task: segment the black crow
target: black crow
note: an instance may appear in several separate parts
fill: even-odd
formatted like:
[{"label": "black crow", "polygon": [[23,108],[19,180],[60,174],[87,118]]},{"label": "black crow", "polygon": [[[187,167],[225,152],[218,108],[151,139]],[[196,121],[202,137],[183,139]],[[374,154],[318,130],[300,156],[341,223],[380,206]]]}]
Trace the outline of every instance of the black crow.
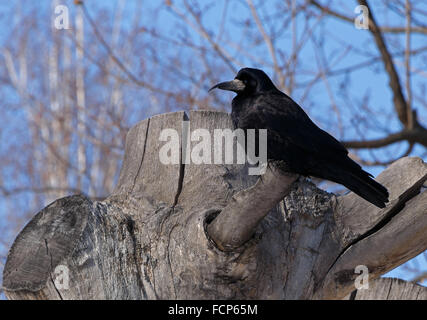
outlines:
[{"label": "black crow", "polygon": [[243,68],[238,73],[234,80],[217,84],[208,91],[218,88],[224,90],[234,91],[237,95],[232,101],[232,119],[235,127],[243,129],[267,129],[267,159],[272,160],[278,160],[285,164],[286,171],[306,176],[312,176],[336,182],[343,185],[360,196],[378,207],[383,208],[388,200],[388,192],[386,188],[372,179],[372,175],[362,169],[356,162],[349,158],[347,149],[336,139],[313,123],[300,106],[287,95],[277,89],[271,80],[262,70],[250,68]]}]

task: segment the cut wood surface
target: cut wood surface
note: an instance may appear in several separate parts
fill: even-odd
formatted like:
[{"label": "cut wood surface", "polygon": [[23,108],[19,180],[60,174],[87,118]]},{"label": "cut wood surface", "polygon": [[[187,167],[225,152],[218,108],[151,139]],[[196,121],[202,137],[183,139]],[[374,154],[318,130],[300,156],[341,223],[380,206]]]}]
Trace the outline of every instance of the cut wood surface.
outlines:
[{"label": "cut wood surface", "polygon": [[[9,253],[4,270],[3,287],[8,299],[348,299],[381,299],[386,298],[419,299],[425,296],[426,288],[399,281],[378,279],[383,274],[427,249],[427,194],[422,186],[427,178],[427,166],[420,158],[402,158],[386,169],[377,179],[390,190],[390,202],[385,209],[379,209],[352,193],[339,197],[318,188],[305,178],[281,173],[271,164],[262,177],[248,175],[248,165],[201,164],[183,163],[164,165],[159,160],[159,151],[165,142],[159,141],[160,132],[166,128],[176,129],[180,136],[180,147],[187,147],[182,121],[190,119],[190,130],[205,128],[213,135],[213,129],[233,128],[230,116],[224,112],[192,111],[188,116],[183,112],[158,115],[137,124],[128,132],[123,164],[117,186],[111,195],[103,201],[93,201],[82,194],[59,199],[39,212],[18,235]],[[354,269],[361,264],[368,268],[371,289],[355,291],[355,281],[359,275]],[[189,142],[190,149],[199,142]]]},{"label": "cut wood surface", "polygon": [[427,288],[413,283],[394,278],[379,278],[369,283],[369,288],[357,290],[354,291],[345,298],[347,300],[395,300],[427,300]]}]

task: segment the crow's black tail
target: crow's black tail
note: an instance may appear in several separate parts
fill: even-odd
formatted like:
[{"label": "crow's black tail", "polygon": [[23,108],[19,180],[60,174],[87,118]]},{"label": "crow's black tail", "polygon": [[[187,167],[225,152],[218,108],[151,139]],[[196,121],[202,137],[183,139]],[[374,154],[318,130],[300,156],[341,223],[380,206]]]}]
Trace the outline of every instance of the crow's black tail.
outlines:
[{"label": "crow's black tail", "polygon": [[386,188],[373,179],[370,174],[361,169],[361,167],[349,158],[348,158],[344,165],[340,163],[335,165],[332,163],[327,164],[327,170],[322,170],[323,178],[339,183],[343,185],[361,197],[380,208],[384,208],[386,203],[387,203],[389,194]]}]

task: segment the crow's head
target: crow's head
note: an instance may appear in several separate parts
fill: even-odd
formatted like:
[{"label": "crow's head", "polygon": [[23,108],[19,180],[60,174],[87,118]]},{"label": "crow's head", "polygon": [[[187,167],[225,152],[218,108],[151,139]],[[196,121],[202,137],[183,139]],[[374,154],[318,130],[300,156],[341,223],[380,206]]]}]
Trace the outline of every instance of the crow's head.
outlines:
[{"label": "crow's head", "polygon": [[257,93],[265,92],[273,90],[277,90],[273,83],[264,71],[258,69],[250,68],[244,68],[239,71],[234,80],[224,82],[217,84],[208,90],[210,91],[216,88],[224,90],[234,91],[239,95],[249,95]]}]

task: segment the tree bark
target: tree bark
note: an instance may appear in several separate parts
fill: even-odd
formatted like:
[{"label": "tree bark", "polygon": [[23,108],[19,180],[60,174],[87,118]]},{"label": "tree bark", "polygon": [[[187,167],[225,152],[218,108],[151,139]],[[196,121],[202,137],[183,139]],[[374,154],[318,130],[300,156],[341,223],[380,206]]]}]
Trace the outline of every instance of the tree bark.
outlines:
[{"label": "tree bark", "polygon": [[[427,249],[427,194],[422,187],[427,177],[427,166],[420,158],[402,158],[391,165],[376,179],[390,190],[390,202],[386,208],[380,210],[352,193],[338,197],[319,189],[305,178],[280,173],[271,165],[262,177],[248,175],[248,165],[184,164],[164,165],[159,160],[159,150],[165,144],[158,139],[162,129],[173,128],[179,132],[181,145],[187,146],[187,138],[181,122],[188,119],[184,111],[154,116],[135,125],[128,133],[124,159],[118,183],[112,195],[102,201],[93,201],[80,194],[57,200],[38,213],[19,234],[10,250],[4,270],[3,283],[5,294],[10,299],[310,299],[383,298],[382,292],[368,295],[360,290],[355,293],[356,267],[362,264],[368,268],[370,283],[375,286],[383,281],[375,279]],[[233,128],[230,116],[223,112],[193,111],[189,115],[191,130],[202,128],[209,130],[213,138],[213,129]],[[397,290],[402,298],[419,298],[427,289],[407,284],[398,290],[394,282],[386,290]],[[191,147],[200,142],[190,142]]]}]

